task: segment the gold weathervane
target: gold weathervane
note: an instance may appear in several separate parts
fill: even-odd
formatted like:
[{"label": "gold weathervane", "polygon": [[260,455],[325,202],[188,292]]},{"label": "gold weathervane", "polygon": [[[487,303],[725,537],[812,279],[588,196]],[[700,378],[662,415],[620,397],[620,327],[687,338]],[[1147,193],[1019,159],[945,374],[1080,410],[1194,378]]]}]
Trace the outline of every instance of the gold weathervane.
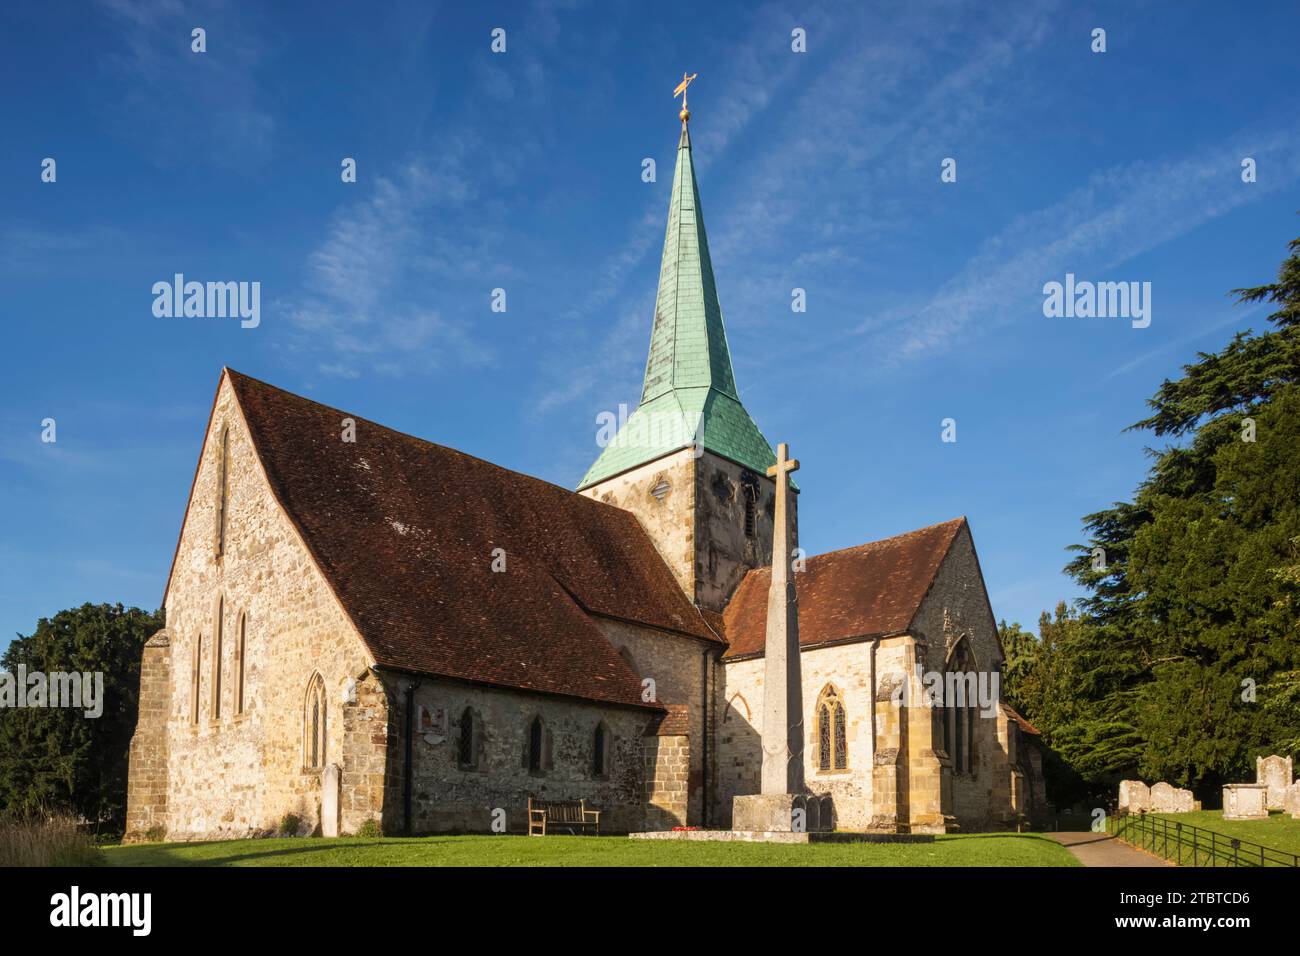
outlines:
[{"label": "gold weathervane", "polygon": [[698,75],[697,73],[688,75],[684,72],[682,80],[678,85],[673,92],[674,99],[680,94],[682,98],[682,108],[679,115],[684,125],[689,120],[690,114],[687,105],[687,89],[691,83],[695,80]]}]

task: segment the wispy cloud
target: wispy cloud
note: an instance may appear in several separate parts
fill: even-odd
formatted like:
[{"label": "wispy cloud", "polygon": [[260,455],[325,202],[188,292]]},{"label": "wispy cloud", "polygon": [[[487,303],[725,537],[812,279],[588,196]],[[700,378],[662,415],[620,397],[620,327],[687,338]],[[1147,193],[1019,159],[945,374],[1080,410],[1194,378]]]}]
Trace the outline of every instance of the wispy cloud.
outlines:
[{"label": "wispy cloud", "polygon": [[[198,158],[237,170],[259,164],[271,158],[276,124],[270,112],[264,108],[255,75],[264,55],[258,31],[247,23],[257,12],[220,0],[181,3],[177,0],[99,0],[111,23],[120,29],[122,42],[112,44],[102,59],[107,70],[130,79],[126,97],[103,104],[103,111],[126,136],[148,138],[153,147],[147,155],[162,165],[192,164]],[[191,48],[191,31],[200,26],[208,32],[207,53],[194,53]],[[165,135],[159,135],[160,118],[165,118]]]},{"label": "wispy cloud", "polygon": [[[1041,314],[1042,285],[1071,271],[1082,277],[1093,272],[1100,278],[1134,278],[1110,275],[1113,269],[1218,217],[1295,183],[1300,176],[1300,129],[1294,128],[1263,134],[1242,134],[1194,156],[1157,163],[1124,163],[1098,174],[1060,201],[1013,220],[983,244],[954,277],[933,294],[863,320],[846,337],[866,338],[865,347],[881,362],[897,364],[953,348],[974,327],[985,333],[1027,314]],[[1267,182],[1244,184],[1238,176],[1241,156],[1253,155],[1272,170]]]},{"label": "wispy cloud", "polygon": [[[448,355],[466,366],[491,362],[494,353],[477,340],[467,323],[450,317],[428,303],[437,299],[437,291],[425,283],[407,281],[413,278],[459,275],[467,271],[466,259],[482,253],[491,235],[458,228],[455,236],[433,234],[427,224],[434,213],[460,208],[475,197],[475,190],[462,168],[463,150],[452,144],[442,150],[436,160],[409,160],[391,176],[378,176],[369,197],[345,205],[336,215],[324,239],[308,258],[303,292],[284,305],[296,333],[291,339],[292,351],[313,357],[319,374],[355,379],[365,370],[393,376],[439,367]],[[418,301],[409,297],[410,286],[422,290]]]}]

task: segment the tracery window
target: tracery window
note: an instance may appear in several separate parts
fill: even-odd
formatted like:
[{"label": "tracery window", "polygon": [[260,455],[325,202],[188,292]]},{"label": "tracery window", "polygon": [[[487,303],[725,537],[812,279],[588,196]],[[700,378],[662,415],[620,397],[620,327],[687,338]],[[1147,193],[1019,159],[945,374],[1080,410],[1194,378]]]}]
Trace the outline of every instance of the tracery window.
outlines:
[{"label": "tracery window", "polygon": [[944,748],[951,760],[954,775],[973,774],[975,729],[978,701],[975,691],[977,674],[975,661],[967,640],[963,637],[958,642],[950,656],[945,670],[943,712],[944,716],[943,729]]},{"label": "tracery window", "polygon": [[839,692],[829,683],[820,694],[816,707],[818,740],[817,751],[817,771],[822,772],[847,770],[847,738],[845,709]]}]

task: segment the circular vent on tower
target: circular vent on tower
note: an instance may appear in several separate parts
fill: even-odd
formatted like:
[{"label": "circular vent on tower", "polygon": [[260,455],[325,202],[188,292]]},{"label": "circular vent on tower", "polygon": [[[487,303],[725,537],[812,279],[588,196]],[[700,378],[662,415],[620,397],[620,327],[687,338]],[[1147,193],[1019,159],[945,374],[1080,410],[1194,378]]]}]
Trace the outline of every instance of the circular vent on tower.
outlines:
[{"label": "circular vent on tower", "polygon": [[671,489],[670,483],[664,478],[660,477],[652,486],[649,493],[660,502],[667,496]]}]

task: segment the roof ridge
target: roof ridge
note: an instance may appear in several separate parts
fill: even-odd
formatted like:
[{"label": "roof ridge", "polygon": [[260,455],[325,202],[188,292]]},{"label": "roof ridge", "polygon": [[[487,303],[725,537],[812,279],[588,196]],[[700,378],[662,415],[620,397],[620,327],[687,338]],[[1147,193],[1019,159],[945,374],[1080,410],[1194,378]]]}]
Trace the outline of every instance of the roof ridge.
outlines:
[{"label": "roof ridge", "polygon": [[[457,456],[550,488],[576,498],[606,507],[614,507],[607,503],[579,494],[571,489],[532,474],[505,466],[449,445],[396,429],[352,411],[328,404],[228,367],[223,367],[223,371],[229,374],[232,379],[241,379],[328,411],[338,413],[382,430],[400,438],[447,451]],[[624,509],[614,508],[621,513],[626,513]]]}]

